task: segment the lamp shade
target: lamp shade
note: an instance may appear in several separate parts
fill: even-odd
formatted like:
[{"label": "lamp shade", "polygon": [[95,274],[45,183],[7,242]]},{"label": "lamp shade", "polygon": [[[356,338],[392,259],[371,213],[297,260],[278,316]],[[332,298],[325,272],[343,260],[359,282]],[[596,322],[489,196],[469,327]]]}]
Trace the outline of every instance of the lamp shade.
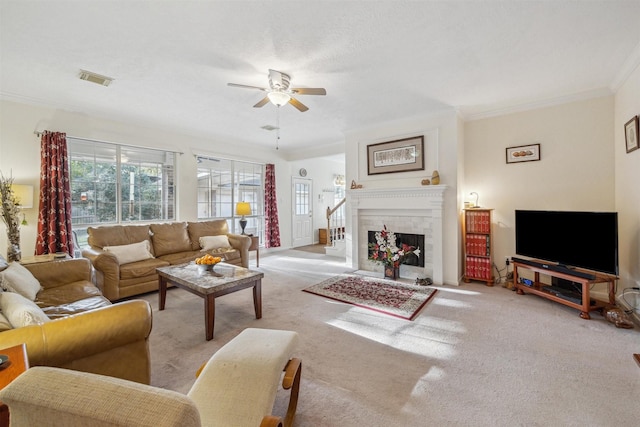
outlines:
[{"label": "lamp shade", "polygon": [[243,216],[247,215],[251,215],[251,208],[250,203],[246,202],[238,202],[236,205],[236,215],[240,215]]},{"label": "lamp shade", "polygon": [[286,93],[280,92],[270,92],[266,95],[272,103],[277,106],[282,106],[288,103],[290,99],[290,95]]},{"label": "lamp shade", "polygon": [[32,185],[28,185],[12,184],[11,188],[21,209],[28,209],[33,207],[33,201],[34,188]]}]

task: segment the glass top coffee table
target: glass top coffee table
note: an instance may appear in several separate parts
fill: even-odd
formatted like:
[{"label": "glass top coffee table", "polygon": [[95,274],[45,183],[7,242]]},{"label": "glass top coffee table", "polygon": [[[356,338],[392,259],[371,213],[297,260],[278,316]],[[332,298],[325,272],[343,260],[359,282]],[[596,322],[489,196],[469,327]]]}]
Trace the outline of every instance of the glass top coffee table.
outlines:
[{"label": "glass top coffee table", "polygon": [[214,334],[215,298],[244,289],[253,288],[253,296],[256,319],[260,319],[262,315],[261,292],[261,279],[265,277],[263,273],[224,263],[217,264],[213,271],[201,271],[195,263],[191,263],[162,267],[156,269],[159,276],[159,310],[164,310],[166,298],[167,285],[172,284],[188,291],[204,299],[205,303],[206,340],[212,340]]}]

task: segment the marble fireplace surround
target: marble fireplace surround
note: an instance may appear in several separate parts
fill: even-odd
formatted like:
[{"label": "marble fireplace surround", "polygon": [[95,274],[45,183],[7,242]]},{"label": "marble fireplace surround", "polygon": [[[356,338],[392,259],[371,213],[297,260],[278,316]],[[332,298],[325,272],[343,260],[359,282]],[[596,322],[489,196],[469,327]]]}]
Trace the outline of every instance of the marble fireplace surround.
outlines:
[{"label": "marble fireplace surround", "polygon": [[425,268],[401,266],[401,277],[404,269],[409,271],[409,276],[416,277],[432,277],[434,284],[443,284],[444,280],[443,249],[443,214],[445,185],[426,186],[410,188],[356,189],[350,191],[348,197],[351,214],[352,234],[351,244],[353,267],[362,270],[372,270],[372,262],[367,260],[367,231],[381,229],[384,223],[396,221],[392,231],[402,233],[425,234]]}]

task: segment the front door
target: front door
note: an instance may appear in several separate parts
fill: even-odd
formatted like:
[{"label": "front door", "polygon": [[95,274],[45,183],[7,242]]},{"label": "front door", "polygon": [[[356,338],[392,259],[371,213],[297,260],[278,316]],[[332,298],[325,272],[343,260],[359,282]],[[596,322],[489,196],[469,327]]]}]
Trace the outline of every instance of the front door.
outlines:
[{"label": "front door", "polygon": [[292,247],[296,247],[310,245],[313,243],[313,222],[312,199],[312,180],[304,178],[293,178],[292,187],[293,200],[292,202],[293,210],[292,214],[293,218],[293,236]]}]

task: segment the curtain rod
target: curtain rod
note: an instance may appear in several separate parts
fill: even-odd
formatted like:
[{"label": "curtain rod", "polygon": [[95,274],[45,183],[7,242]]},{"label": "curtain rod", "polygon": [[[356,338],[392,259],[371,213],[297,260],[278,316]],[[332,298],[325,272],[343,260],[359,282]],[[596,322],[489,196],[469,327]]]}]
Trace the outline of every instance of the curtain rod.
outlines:
[{"label": "curtain rod", "polygon": [[213,161],[219,161],[223,160],[230,161],[246,163],[258,165],[265,165],[266,163],[257,162],[253,161],[235,159],[233,158],[229,158],[221,156],[217,156],[213,157],[209,155],[200,154],[196,153],[192,153],[196,159],[199,158],[206,160]]},{"label": "curtain rod", "polygon": [[[178,151],[161,149],[148,147],[144,146],[127,144],[101,140],[92,139],[67,135],[67,138],[90,142],[94,142],[101,143],[125,146],[133,148],[137,148],[153,150],[158,151],[170,152],[181,155],[185,153]],[[39,137],[45,132],[34,131],[34,134]]]}]

